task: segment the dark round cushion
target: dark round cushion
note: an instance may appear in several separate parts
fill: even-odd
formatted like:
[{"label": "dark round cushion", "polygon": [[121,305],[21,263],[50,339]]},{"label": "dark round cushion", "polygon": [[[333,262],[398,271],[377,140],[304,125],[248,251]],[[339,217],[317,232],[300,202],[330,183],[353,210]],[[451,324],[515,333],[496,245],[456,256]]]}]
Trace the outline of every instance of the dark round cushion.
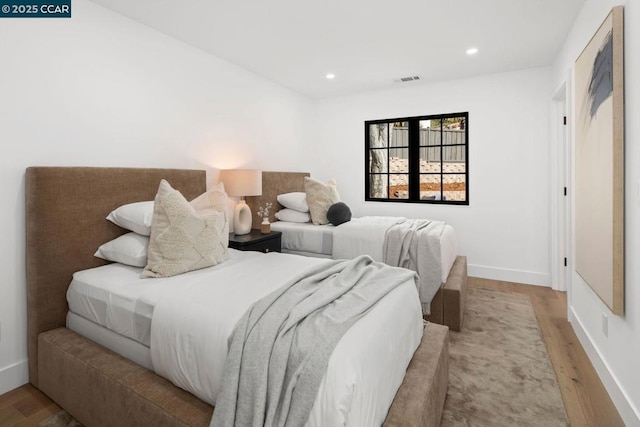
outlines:
[{"label": "dark round cushion", "polygon": [[352,215],[349,207],[345,203],[341,202],[337,202],[329,207],[327,213],[327,217],[330,223],[336,226],[346,222],[350,221]]}]

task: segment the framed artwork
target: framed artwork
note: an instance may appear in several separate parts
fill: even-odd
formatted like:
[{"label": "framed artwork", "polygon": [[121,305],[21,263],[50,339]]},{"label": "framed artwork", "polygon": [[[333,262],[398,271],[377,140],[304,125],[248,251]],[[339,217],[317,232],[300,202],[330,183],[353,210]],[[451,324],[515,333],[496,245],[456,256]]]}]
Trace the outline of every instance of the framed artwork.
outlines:
[{"label": "framed artwork", "polygon": [[575,254],[576,271],[615,314],[624,315],[624,110],[623,59],[623,6],[614,7],[575,62],[575,237],[576,241]]}]

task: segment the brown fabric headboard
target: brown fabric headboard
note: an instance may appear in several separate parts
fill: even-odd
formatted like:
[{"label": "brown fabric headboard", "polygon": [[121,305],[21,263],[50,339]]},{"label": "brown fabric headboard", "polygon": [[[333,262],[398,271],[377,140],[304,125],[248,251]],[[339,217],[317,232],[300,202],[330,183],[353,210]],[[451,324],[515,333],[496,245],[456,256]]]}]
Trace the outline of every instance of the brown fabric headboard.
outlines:
[{"label": "brown fabric headboard", "polygon": [[259,228],[263,218],[257,214],[259,208],[269,202],[273,204],[269,214],[270,223],[275,221],[274,213],[283,208],[277,201],[277,195],[290,192],[304,192],[304,177],[311,174],[304,172],[274,172],[262,171],[262,195],[247,197],[246,201],[250,208],[253,216],[252,228]]},{"label": "brown fabric headboard", "polygon": [[98,246],[128,231],[114,225],[105,219],[109,212],[122,204],[154,199],[160,180],[164,178],[190,200],[206,191],[206,171],[200,170],[116,168],[74,167],[31,167],[26,170],[26,260],[29,376],[31,384],[38,385],[38,351],[37,346],[39,333],[65,325],[68,308],[65,294],[74,272],[106,264],[93,256]]}]

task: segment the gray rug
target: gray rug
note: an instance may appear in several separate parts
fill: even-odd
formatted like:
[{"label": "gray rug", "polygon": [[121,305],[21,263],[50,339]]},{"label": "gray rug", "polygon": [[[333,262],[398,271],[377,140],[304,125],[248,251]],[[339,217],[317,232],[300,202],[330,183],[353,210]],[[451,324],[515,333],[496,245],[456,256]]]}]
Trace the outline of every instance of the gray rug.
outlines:
[{"label": "gray rug", "polygon": [[76,420],[69,414],[66,411],[62,410],[61,411],[45,419],[38,424],[38,427],[85,427]]},{"label": "gray rug", "polygon": [[544,344],[532,304],[527,295],[506,293],[496,291],[468,288],[464,324],[461,332],[450,332],[450,382],[441,426],[566,426],[568,423],[559,387]]}]

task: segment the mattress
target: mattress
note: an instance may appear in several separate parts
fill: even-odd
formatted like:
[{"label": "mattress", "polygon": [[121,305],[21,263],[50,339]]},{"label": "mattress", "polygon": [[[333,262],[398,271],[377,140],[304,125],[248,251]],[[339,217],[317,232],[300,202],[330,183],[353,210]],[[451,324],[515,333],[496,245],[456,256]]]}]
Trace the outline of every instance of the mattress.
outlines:
[{"label": "mattress", "polygon": [[332,259],[332,256],[329,254],[321,254],[302,251],[291,250],[282,248],[281,253],[310,257],[323,258],[328,259]]},{"label": "mattress", "polygon": [[[320,226],[309,223],[294,223],[278,221],[271,224],[271,230],[282,232],[282,251],[286,253],[296,254],[306,256],[317,256],[324,255],[323,257],[332,255],[333,237],[333,232],[336,227],[332,225],[324,225]],[[450,224],[445,224],[440,240],[441,254],[442,282],[445,282],[457,256],[457,237],[454,229]]]},{"label": "mattress", "polygon": [[149,370],[153,371],[152,361],[149,347],[131,339],[127,338],[70,311],[67,314],[66,324],[67,328],[101,345]]},{"label": "mattress", "polygon": [[441,252],[442,278],[442,283],[446,282],[449,273],[457,257],[458,247],[456,234],[454,229],[450,224],[445,224],[440,240]]},{"label": "mattress", "polygon": [[324,225],[314,225],[311,223],[297,223],[277,221],[271,224],[272,231],[278,231],[282,232],[282,249],[287,252],[296,253],[304,252],[312,256],[315,254],[332,255],[333,237],[333,231],[336,227],[330,224]]},{"label": "mattress", "polygon": [[[275,253],[267,254],[230,250],[231,256],[228,261],[217,266],[162,279],[143,279],[139,277],[142,269],[115,264],[108,265],[75,273],[68,294],[70,312],[67,320],[69,328],[148,368],[150,354],[153,370],[210,404],[215,405],[215,397],[207,399],[207,388],[215,390],[220,387],[218,373],[211,376],[212,366],[224,364],[228,339],[233,329],[233,318],[241,316],[245,306],[288,279],[290,272],[328,261]],[[343,425],[380,425],[384,419],[422,334],[422,322],[416,288],[411,280],[390,293],[348,331],[333,352],[308,422],[306,426]],[[195,339],[206,347],[224,351],[222,359],[215,352],[210,354],[192,346],[166,342],[157,346],[157,336],[165,331],[167,325],[154,326],[162,307],[165,311],[170,301],[182,308],[186,318],[194,316],[200,307],[208,312],[222,314],[221,325],[213,327],[221,333],[207,334],[208,340]],[[165,365],[172,357],[178,360],[173,373],[159,372],[158,365]],[[198,297],[202,292],[218,294],[217,298],[205,301]],[[180,383],[176,379],[184,376],[185,382]],[[185,336],[179,342],[187,343]]]},{"label": "mattress", "polygon": [[[142,269],[117,263],[107,265],[74,273],[72,280],[67,292],[67,299],[70,311],[96,324],[103,326],[111,331],[149,347],[150,341],[151,321],[155,305],[169,292],[178,286],[186,286],[199,280],[206,273],[206,269],[162,279],[140,279]],[[259,255],[252,252],[241,252],[230,249],[231,259],[216,267],[218,270],[228,268],[244,259]]]}]

